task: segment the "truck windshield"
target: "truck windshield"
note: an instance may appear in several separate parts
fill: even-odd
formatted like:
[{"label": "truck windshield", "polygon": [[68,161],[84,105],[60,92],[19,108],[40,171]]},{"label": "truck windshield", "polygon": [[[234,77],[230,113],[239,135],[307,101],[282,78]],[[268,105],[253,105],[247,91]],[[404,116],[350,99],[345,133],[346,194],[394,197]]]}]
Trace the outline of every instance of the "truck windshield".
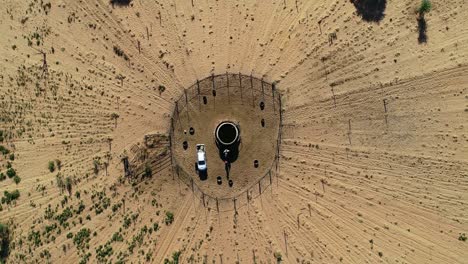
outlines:
[{"label": "truck windshield", "polygon": [[205,161],[199,161],[199,165],[205,165]]}]

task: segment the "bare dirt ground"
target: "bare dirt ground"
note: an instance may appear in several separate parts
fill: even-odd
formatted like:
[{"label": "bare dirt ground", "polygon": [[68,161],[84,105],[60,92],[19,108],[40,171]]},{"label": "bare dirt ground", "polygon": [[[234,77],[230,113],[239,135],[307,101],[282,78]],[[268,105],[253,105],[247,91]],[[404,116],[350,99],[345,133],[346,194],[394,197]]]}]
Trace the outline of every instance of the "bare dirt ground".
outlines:
[{"label": "bare dirt ground", "polygon": [[[364,9],[354,1],[162,1],[134,0],[127,6],[105,0],[2,1],[0,9],[0,146],[1,197],[0,224],[8,226],[9,254],[1,258],[9,263],[165,263],[247,263],[333,263],[465,263],[468,258],[468,109],[468,7],[463,0],[433,1],[431,11],[422,17],[416,13],[420,1],[385,1],[383,14],[363,15]],[[275,82],[283,95],[284,128],[278,184],[235,213],[207,210],[188,187],[174,180],[169,166],[153,170],[143,179],[125,179],[121,158],[132,153],[131,149],[149,133],[167,133],[175,100],[198,79],[227,72],[240,73]]]},{"label": "bare dirt ground", "polygon": [[[219,198],[233,198],[252,186],[268,173],[275,161],[277,152],[277,140],[279,131],[280,121],[278,94],[273,98],[272,86],[264,82],[263,89],[261,80],[250,81],[249,76],[243,76],[241,81],[237,74],[227,78],[222,75],[215,78],[216,96],[212,93],[212,82],[210,77],[191,87],[187,93],[187,101],[184,94],[179,100],[177,109],[173,117],[174,131],[173,136],[174,148],[174,160],[204,193]],[[239,125],[241,142],[237,159],[232,162],[229,177],[233,182],[233,186],[229,186],[224,163],[220,156],[215,140],[215,129],[222,121],[230,121]],[[199,174],[195,171],[194,164],[196,160],[196,144],[205,144],[208,168],[207,175]],[[221,185],[217,184],[217,176],[221,176],[223,180]],[[183,148],[183,141],[188,142],[188,149]],[[254,160],[258,160],[258,168],[254,167]],[[190,128],[194,129],[195,133],[191,136]],[[263,111],[259,106],[263,102]],[[263,118],[264,126],[260,123]],[[203,102],[205,96],[207,104]],[[197,95],[200,88],[200,96]]]}]

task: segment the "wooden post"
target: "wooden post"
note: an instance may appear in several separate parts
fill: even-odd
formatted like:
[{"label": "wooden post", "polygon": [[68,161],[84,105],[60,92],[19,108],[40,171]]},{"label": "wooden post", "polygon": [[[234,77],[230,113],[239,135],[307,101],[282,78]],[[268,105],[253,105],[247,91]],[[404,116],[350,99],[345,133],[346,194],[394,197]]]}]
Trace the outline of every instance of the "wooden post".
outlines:
[{"label": "wooden post", "polygon": [[237,209],[236,202],[236,198],[233,199],[234,204],[235,214],[237,214]]},{"label": "wooden post", "polygon": [[253,87],[253,77],[251,73],[250,77],[251,89],[252,93],[252,97],[253,107],[255,107],[255,99]]},{"label": "wooden post", "polygon": [[334,103],[335,109],[336,107],[336,97],[335,96],[333,87],[331,87],[332,95],[332,96]]},{"label": "wooden post", "polygon": [[228,103],[230,103],[230,99],[229,86],[229,76],[227,72],[226,71],[227,86],[228,99]]},{"label": "wooden post", "polygon": [[283,231],[285,244],[286,252],[287,257],[288,255],[288,250],[287,239],[287,235],[285,231]]},{"label": "wooden post", "polygon": [[275,100],[275,85],[273,82],[272,87],[272,98],[274,113],[276,113]]},{"label": "wooden post", "polygon": [[262,96],[264,102],[264,82],[262,77],[261,82]]},{"label": "wooden post", "polygon": [[198,96],[199,106],[199,110],[201,110],[201,105],[200,92],[200,88],[199,81],[197,78],[197,90]]},{"label": "wooden post", "polygon": [[240,92],[241,100],[241,104],[243,104],[243,100],[242,87],[242,76],[240,72],[239,73],[239,80]]},{"label": "wooden post", "polygon": [[348,134],[349,144],[352,145],[351,138],[351,121],[349,118],[349,127]]}]

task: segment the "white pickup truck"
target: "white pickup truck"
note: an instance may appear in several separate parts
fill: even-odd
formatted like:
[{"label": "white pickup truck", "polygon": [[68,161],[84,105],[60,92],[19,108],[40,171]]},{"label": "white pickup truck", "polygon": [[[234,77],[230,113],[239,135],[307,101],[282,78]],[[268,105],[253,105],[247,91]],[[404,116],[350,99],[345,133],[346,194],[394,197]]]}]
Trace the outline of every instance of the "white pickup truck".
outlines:
[{"label": "white pickup truck", "polygon": [[203,144],[198,144],[196,145],[197,155],[197,170],[200,171],[206,171],[207,168],[206,157],[205,145]]}]

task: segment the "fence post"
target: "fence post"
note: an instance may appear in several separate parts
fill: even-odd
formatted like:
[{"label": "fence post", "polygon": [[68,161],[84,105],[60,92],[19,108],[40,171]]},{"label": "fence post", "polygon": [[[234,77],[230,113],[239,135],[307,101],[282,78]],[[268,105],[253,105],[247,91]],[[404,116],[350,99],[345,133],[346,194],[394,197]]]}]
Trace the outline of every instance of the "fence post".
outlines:
[{"label": "fence post", "polygon": [[276,113],[275,100],[275,85],[276,84],[272,83],[272,95],[273,107],[274,113]]},{"label": "fence post", "polygon": [[263,102],[264,100],[264,82],[262,77],[261,82],[262,94]]},{"label": "fence post", "polygon": [[227,86],[228,99],[228,103],[230,103],[230,99],[229,84],[229,76],[227,72],[226,71]]},{"label": "fence post", "polygon": [[216,198],[216,201],[217,211],[219,214],[219,207],[218,198]]},{"label": "fence post", "polygon": [[235,214],[237,214],[237,209],[236,202],[236,198],[233,199],[234,204]]},{"label": "fence post", "polygon": [[200,91],[199,81],[197,78],[197,90],[198,96],[199,106],[199,110],[201,110]]},{"label": "fence post", "polygon": [[243,99],[242,86],[242,76],[240,72],[239,73],[239,81],[240,91],[241,103],[243,103]]},{"label": "fence post", "polygon": [[253,107],[255,107],[255,99],[253,87],[253,77],[251,73],[250,78],[251,87],[252,95],[252,99]]}]

